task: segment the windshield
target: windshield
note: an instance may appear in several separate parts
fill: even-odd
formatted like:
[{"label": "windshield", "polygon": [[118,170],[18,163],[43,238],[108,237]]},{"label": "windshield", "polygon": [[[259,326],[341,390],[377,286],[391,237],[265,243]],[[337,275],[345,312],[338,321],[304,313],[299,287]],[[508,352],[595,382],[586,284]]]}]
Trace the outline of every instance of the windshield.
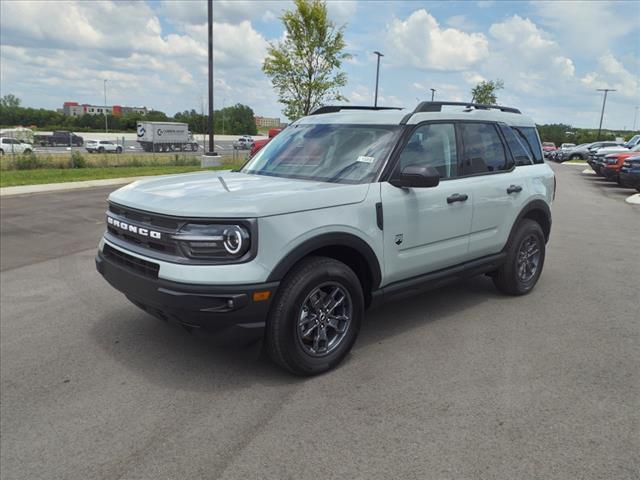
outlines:
[{"label": "windshield", "polygon": [[397,139],[400,131],[400,125],[307,124],[301,124],[288,127],[275,137],[252,159],[240,170],[244,173],[275,176],[319,181],[343,183],[363,183],[372,181],[384,163]]}]

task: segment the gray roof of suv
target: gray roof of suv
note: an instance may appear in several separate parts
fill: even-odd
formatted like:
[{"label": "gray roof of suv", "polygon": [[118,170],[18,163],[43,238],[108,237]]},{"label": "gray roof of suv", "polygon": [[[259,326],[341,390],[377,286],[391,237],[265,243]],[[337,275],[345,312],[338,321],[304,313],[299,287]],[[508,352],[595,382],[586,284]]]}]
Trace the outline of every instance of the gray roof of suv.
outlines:
[{"label": "gray roof of suv", "polygon": [[[294,124],[356,124],[389,125],[399,124],[411,111],[405,109],[401,110],[344,110],[340,112],[312,115],[300,119]],[[467,112],[458,109],[438,112],[421,112],[413,114],[407,123],[411,125],[432,120],[479,120],[503,122],[512,126],[535,127],[535,124],[531,118],[525,115],[493,110],[474,109]]]}]

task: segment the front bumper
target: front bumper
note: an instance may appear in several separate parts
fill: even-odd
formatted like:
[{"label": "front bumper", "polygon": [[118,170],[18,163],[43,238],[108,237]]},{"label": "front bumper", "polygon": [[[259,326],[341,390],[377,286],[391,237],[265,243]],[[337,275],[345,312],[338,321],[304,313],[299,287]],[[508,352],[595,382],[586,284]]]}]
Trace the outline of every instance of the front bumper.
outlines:
[{"label": "front bumper", "polygon": [[[180,283],[152,277],[131,268],[119,259],[99,251],[95,260],[97,270],[112,286],[121,292],[136,305],[147,312],[163,320],[178,324],[190,330],[200,330],[218,335],[224,335],[225,339],[233,338],[244,339],[256,338],[262,335],[272,299],[273,299],[280,282],[265,283],[249,285],[205,285]],[[254,301],[253,293],[270,291],[268,300]]]}]

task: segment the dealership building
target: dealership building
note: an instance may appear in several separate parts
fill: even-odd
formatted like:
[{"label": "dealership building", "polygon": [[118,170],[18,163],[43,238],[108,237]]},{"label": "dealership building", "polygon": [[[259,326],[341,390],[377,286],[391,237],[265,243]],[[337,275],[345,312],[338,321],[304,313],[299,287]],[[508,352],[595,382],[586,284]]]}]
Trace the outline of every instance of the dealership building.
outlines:
[{"label": "dealership building", "polygon": [[65,115],[70,116],[97,115],[104,115],[105,111],[109,115],[118,116],[130,113],[137,113],[144,114],[148,113],[147,107],[132,107],[116,105],[110,106],[99,105],[81,104],[77,102],[64,102],[62,111]]}]

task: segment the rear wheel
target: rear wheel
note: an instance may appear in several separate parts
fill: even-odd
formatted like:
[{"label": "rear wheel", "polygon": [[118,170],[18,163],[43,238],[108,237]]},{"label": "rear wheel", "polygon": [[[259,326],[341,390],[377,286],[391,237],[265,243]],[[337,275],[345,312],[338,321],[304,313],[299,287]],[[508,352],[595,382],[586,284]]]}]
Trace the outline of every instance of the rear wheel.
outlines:
[{"label": "rear wheel", "polygon": [[104,147],[99,147],[98,150],[99,153],[104,153],[105,150]]},{"label": "rear wheel", "polygon": [[22,152],[26,155],[27,155],[31,154],[32,150],[27,148],[28,149],[26,149]]},{"label": "rear wheel", "polygon": [[574,154],[572,155],[571,155],[569,159],[572,160],[582,159],[582,156],[579,154]]},{"label": "rear wheel", "polygon": [[324,372],[339,364],[352,348],[358,333],[364,310],[364,305],[362,289],[358,278],[348,266],[334,259],[323,257],[310,257],[301,261],[284,279],[272,306],[267,324],[265,341],[268,353],[277,364],[295,374],[309,376]]},{"label": "rear wheel", "polygon": [[122,153],[122,147],[119,147],[119,145],[116,149],[116,153],[118,154]]},{"label": "rear wheel", "polygon": [[534,288],[541,274],[545,257],[545,239],[543,231],[538,223],[529,219],[524,219],[519,224],[506,249],[507,257],[502,267],[496,271],[492,278],[495,285],[501,292],[511,295],[523,295],[528,293]]}]

